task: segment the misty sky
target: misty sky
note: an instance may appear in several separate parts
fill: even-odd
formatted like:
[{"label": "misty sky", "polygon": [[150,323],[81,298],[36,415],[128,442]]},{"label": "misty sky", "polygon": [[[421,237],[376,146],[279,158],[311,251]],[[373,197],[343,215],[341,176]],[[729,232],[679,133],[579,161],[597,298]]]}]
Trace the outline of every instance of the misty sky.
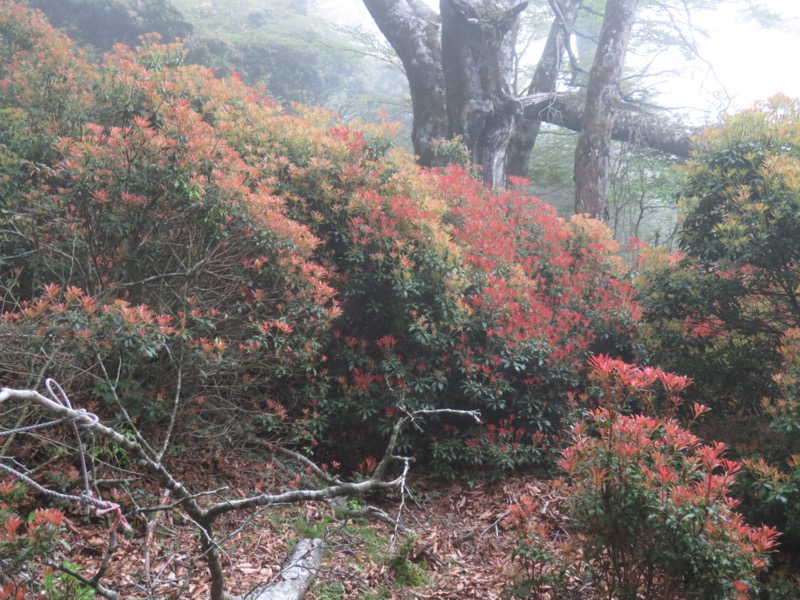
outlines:
[{"label": "misty sky", "polygon": [[[693,22],[703,31],[696,36],[701,58],[675,66],[681,73],[680,77],[673,77],[659,87],[663,94],[661,103],[678,108],[689,108],[705,114],[703,120],[713,117],[724,105],[714,96],[721,93],[721,83],[731,98],[730,110],[741,109],[779,92],[800,98],[800,76],[792,63],[800,53],[800,4],[797,0],[761,0],[762,4],[781,15],[780,23],[767,29],[752,21],[741,13],[734,3],[728,4],[722,0],[715,11],[695,12],[692,16]],[[341,18],[352,24],[355,18],[363,24],[371,24],[369,15],[360,0],[348,0],[344,2],[332,2]],[[438,0],[424,0],[433,7],[438,7]],[[710,74],[706,62],[713,66],[714,72]]]},{"label": "misty sky", "polygon": [[740,108],[778,92],[783,92],[790,96],[800,97],[800,76],[795,62],[800,53],[800,4],[795,0],[764,0],[765,4],[783,17],[780,27],[765,29],[754,23],[744,20],[734,12],[721,8],[713,23],[708,24],[709,38],[703,41],[703,51],[708,61],[714,64],[718,76],[735,98],[735,107]]}]

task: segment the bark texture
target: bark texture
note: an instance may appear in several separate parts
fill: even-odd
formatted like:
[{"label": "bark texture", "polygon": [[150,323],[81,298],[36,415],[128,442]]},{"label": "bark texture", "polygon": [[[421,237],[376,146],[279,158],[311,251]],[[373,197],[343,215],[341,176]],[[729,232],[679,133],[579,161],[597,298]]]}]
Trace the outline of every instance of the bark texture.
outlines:
[{"label": "bark texture", "polygon": [[[555,94],[566,46],[583,0],[549,0],[555,14],[542,55],[535,70],[531,81],[525,93],[526,97],[545,93]],[[509,147],[507,172],[509,176],[527,177],[531,154],[541,127],[542,116],[533,111],[525,111]]]},{"label": "bark texture", "polygon": [[307,589],[318,571],[324,554],[325,545],[322,539],[303,539],[298,544],[287,565],[277,578],[278,580],[259,591],[247,595],[243,600],[302,600],[305,596]]},{"label": "bark texture", "polygon": [[449,132],[442,65],[439,15],[420,0],[364,0],[365,5],[379,29],[393,48],[402,62],[409,84],[413,110],[412,143],[420,164],[424,166],[431,166],[433,162],[432,140],[449,138]]},{"label": "bark texture", "polygon": [[[612,125],[611,139],[645,146],[669,154],[684,158],[688,157],[693,146],[692,137],[702,133],[702,127],[690,127],[662,115],[654,115],[643,111],[635,106],[619,107]],[[525,110],[526,115],[531,114],[542,121],[563,127],[578,132],[582,130],[584,119],[584,99],[577,95],[566,94],[556,95],[528,106]]]},{"label": "bark texture", "polygon": [[637,0],[607,0],[598,46],[589,78],[582,125],[576,149],[574,166],[575,194],[575,214],[585,213],[597,219],[608,220],[607,188],[613,125],[619,102],[619,88],[624,60],[635,15]]},{"label": "bark texture", "polygon": [[442,31],[442,59],[450,133],[462,136],[474,163],[480,166],[485,182],[493,187],[504,187],[507,149],[522,115],[521,106],[511,96],[506,82],[512,66],[512,39],[509,34],[519,15],[527,6],[527,1],[508,0],[441,0]]}]

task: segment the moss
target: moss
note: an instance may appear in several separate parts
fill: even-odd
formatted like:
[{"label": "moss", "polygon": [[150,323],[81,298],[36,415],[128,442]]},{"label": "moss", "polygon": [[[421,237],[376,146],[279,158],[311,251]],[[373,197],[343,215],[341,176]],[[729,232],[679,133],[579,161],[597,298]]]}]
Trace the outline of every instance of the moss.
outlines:
[{"label": "moss", "polygon": [[411,558],[414,548],[415,536],[405,536],[398,544],[395,553],[387,558],[386,565],[393,571],[395,583],[400,586],[407,587],[416,587],[430,583],[430,579],[427,575],[425,568],[421,565],[413,562]]}]

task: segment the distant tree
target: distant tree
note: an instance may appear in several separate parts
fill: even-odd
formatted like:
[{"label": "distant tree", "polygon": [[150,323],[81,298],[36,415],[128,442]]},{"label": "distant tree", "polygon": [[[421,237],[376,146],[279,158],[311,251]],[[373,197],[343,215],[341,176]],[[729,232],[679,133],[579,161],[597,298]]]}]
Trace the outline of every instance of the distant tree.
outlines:
[{"label": "distant tree", "polygon": [[613,149],[609,178],[609,225],[619,242],[626,245],[634,238],[650,245],[671,247],[675,241],[676,219],[678,211],[676,203],[680,187],[680,175],[675,168],[680,160],[640,146],[621,143]]},{"label": "distant tree", "polygon": [[154,32],[167,41],[187,37],[187,63],[211,66],[220,78],[236,73],[248,84],[265,86],[272,97],[286,104],[294,102],[343,110],[347,118],[361,114],[359,103],[372,92],[377,92],[374,74],[348,39],[315,12],[316,3],[312,0],[271,0],[267,2],[221,2],[205,4],[184,0],[156,0],[145,2],[134,0],[30,0],[29,5],[43,11],[51,24],[85,47],[108,51],[117,43],[135,45],[142,36]]},{"label": "distant tree", "polygon": [[[495,0],[442,0],[440,14],[419,0],[363,0],[374,20],[403,62],[410,85],[415,121],[412,139],[422,165],[434,162],[431,145],[435,139],[461,136],[474,162],[480,166],[485,181],[495,187],[504,187],[507,175],[524,175],[528,155],[535,142],[536,122],[546,121],[578,131],[585,128],[584,99],[580,94],[557,94],[559,69],[582,1],[572,0],[553,4],[555,14],[548,41],[531,82],[522,96],[514,96],[508,83],[513,67],[513,42],[520,15],[528,5],[527,1]],[[612,104],[620,110],[608,131],[612,138],[644,144],[669,153],[686,156],[690,149],[689,130],[668,120],[632,110],[623,111],[616,100]],[[623,46],[612,58],[618,69],[624,56]],[[587,168],[584,160],[575,162],[579,170]]]},{"label": "distant tree", "polygon": [[[558,18],[553,21],[551,11],[546,9],[541,16],[552,20],[544,49],[526,89],[521,90],[518,82],[513,88],[515,94],[521,96],[532,96],[538,93],[556,91],[558,82],[564,73],[562,66],[564,51],[568,49],[571,33],[576,21],[583,0],[567,0],[560,5]],[[512,139],[508,157],[508,174],[512,176],[527,176],[530,163],[531,154],[539,133],[542,122],[536,115],[523,113],[517,132]],[[524,58],[526,44],[514,54],[517,66]],[[519,78],[518,67],[514,74],[515,83]],[[516,37],[519,46],[519,31]],[[527,34],[532,37],[533,32]]]},{"label": "distant tree", "polygon": [[600,220],[608,220],[608,203],[607,194],[611,148],[611,136],[620,98],[620,85],[624,60],[635,16],[635,11],[638,0],[608,0],[599,36],[597,49],[589,76],[582,124],[575,155],[574,179],[576,184],[575,197],[575,213],[586,213]]},{"label": "distant tree", "polygon": [[189,42],[188,62],[213,66],[219,76],[227,76],[236,71],[248,85],[264,85],[271,96],[285,105],[295,102],[335,109],[345,108],[347,118],[359,111],[356,105],[359,98],[379,88],[374,78],[370,81],[367,74],[370,66],[356,50],[348,35],[338,30],[316,11],[316,2],[309,0],[267,0],[259,2],[222,1],[202,5],[190,0],[174,0],[175,5],[195,24],[196,33]]},{"label": "distant tree", "polygon": [[82,44],[90,44],[102,50],[109,50],[115,43],[135,44],[140,36],[157,31],[165,40],[171,41],[177,38],[187,38],[192,32],[192,27],[169,0],[149,0],[145,2],[134,0],[29,0],[29,6],[42,10],[52,25],[63,31],[73,39]]}]

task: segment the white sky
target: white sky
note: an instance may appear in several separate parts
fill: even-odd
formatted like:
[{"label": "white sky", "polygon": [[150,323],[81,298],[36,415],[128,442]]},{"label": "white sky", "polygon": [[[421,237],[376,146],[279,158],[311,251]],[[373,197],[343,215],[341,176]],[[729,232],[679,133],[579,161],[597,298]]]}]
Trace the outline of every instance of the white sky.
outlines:
[{"label": "white sky", "polygon": [[[764,99],[780,91],[791,96],[800,96],[800,0],[761,0],[762,4],[784,17],[778,27],[765,29],[738,12],[733,3],[726,5],[726,0],[720,0],[715,11],[695,12],[692,16],[693,21],[709,35],[697,36],[701,57],[713,66],[717,77],[732,98],[731,110],[745,108],[757,100]],[[682,65],[680,77],[671,79],[658,87],[666,93],[662,103],[667,105],[693,107],[700,112],[707,112],[701,120],[711,119],[719,108],[709,94],[701,92],[701,87],[719,89],[719,85],[707,77],[707,67],[699,60],[693,65]],[[336,0],[333,11],[342,10],[341,16],[348,21],[372,22],[361,0]],[[424,0],[438,10],[439,0]]]},{"label": "white sky", "polygon": [[702,40],[701,53],[715,68],[718,77],[734,98],[734,108],[744,108],[757,100],[766,98],[778,92],[782,92],[790,96],[800,97],[800,69],[797,64],[800,57],[800,3],[796,0],[765,0],[764,4],[784,17],[779,28],[764,29],[755,23],[749,22],[733,12],[720,9],[702,25],[708,28],[709,38]]}]

